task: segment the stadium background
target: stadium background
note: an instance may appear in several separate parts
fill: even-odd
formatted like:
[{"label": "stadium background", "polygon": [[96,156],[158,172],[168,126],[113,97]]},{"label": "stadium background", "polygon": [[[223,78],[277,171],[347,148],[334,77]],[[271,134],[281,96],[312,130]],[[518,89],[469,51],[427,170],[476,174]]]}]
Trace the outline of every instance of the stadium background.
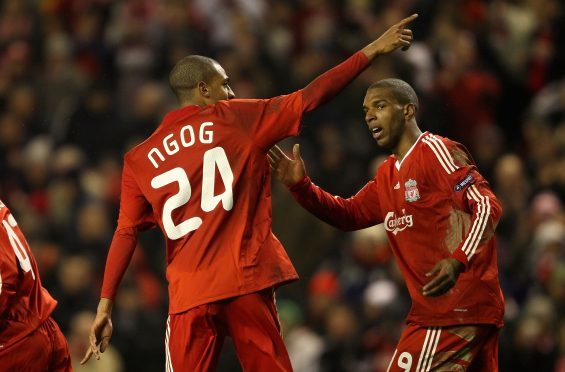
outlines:
[{"label": "stadium background", "polygon": [[[349,197],[369,179],[385,154],[375,145],[364,124],[361,104],[367,85],[382,77],[399,77],[413,84],[421,98],[420,127],[465,143],[504,205],[504,214],[497,230],[500,277],[506,300],[506,325],[500,339],[501,371],[565,371],[565,211],[565,5],[562,0],[384,0],[193,0],[3,0],[0,9],[0,197],[12,208],[29,240],[39,264],[43,283],[60,303],[54,315],[67,336],[75,365],[87,348],[87,333],[97,304],[102,272],[118,209],[121,157],[126,150],[151,133],[163,116],[175,103],[167,85],[167,72],[178,59],[187,54],[212,55],[226,68],[238,97],[268,97],[301,88],[315,76],[357,50],[397,20],[415,11],[421,15],[414,25],[415,41],[410,51],[381,58],[334,101],[305,118],[302,136],[285,141],[284,146],[299,142],[311,176],[320,185],[334,193]],[[391,258],[382,229],[374,228],[346,235],[316,220],[293,203],[287,190],[273,182],[274,231],[284,243],[301,276],[301,281],[279,290],[278,305],[288,347],[297,371],[385,371],[410,303],[403,282]],[[75,371],[156,371],[164,369],[164,325],[166,314],[163,241],[156,231],[144,235],[116,300],[112,348],[99,360]],[[218,371],[239,370],[232,348],[227,344]]]}]

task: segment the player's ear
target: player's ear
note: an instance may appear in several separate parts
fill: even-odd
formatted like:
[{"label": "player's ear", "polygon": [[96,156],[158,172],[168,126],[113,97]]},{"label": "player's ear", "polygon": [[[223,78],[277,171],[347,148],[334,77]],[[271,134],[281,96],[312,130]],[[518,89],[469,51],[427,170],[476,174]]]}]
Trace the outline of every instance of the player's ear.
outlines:
[{"label": "player's ear", "polygon": [[199,94],[204,97],[209,98],[210,96],[210,91],[208,86],[204,81],[200,81],[197,86]]},{"label": "player's ear", "polygon": [[406,121],[409,121],[415,117],[416,113],[416,108],[414,104],[410,103],[404,106],[404,114]]}]

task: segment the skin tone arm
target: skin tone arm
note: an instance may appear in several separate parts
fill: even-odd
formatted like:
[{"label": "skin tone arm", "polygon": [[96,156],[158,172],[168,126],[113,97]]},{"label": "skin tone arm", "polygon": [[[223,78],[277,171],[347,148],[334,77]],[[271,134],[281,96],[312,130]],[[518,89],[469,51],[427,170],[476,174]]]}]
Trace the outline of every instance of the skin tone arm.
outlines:
[{"label": "skin tone arm", "polygon": [[101,298],[97,310],[96,317],[91,328],[91,331],[89,335],[90,346],[81,362],[80,362],[82,366],[84,364],[90,359],[93,354],[98,361],[100,358],[100,354],[105,351],[109,344],[113,329],[111,318],[111,314],[113,306],[113,301],[105,298]]},{"label": "skin tone arm", "polygon": [[[293,159],[289,158],[277,145],[271,148],[268,153],[268,159],[275,175],[280,181],[288,187],[292,186],[304,179],[307,175],[304,162],[300,155],[299,148],[299,144],[293,145]],[[444,294],[455,285],[460,274],[464,268],[464,264],[453,258],[446,258],[438,262],[430,272],[425,274],[431,280],[421,289],[424,296],[436,297]]]}]

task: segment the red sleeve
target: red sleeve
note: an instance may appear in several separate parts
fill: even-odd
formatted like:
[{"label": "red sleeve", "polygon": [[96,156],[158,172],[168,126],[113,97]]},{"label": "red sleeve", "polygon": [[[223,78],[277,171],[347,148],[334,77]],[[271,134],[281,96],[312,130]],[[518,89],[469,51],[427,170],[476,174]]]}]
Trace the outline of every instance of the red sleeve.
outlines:
[{"label": "red sleeve", "polygon": [[[284,138],[299,135],[303,113],[312,111],[334,97],[342,90],[357,76],[368,67],[370,62],[362,52],[358,52],[343,62],[315,79],[305,88],[290,94],[267,99],[246,99],[225,101],[217,107],[227,107],[236,113],[236,120],[251,137],[252,141],[265,151]],[[226,110],[223,115],[230,115]]]},{"label": "red sleeve", "polygon": [[383,222],[382,215],[378,198],[376,181],[373,180],[368,183],[354,196],[347,199],[332,195],[312,183],[309,177],[306,178],[290,188],[293,196],[297,202],[316,217],[333,226],[346,231],[352,231],[372,226]]},{"label": "red sleeve", "polygon": [[354,79],[370,65],[369,59],[360,51],[343,62],[321,75],[311,82],[308,86],[303,89],[303,111],[308,112],[313,110],[330,100],[340,92]]},{"label": "red sleeve", "polygon": [[114,299],[119,285],[128,266],[137,244],[137,239],[138,231],[144,230],[155,226],[151,206],[143,195],[133,176],[133,172],[128,165],[126,161],[123,169],[120,202],[120,209],[118,221],[118,225],[115,231],[109,251],[106,263],[102,288],[101,293],[101,297],[110,299]]},{"label": "red sleeve", "polygon": [[502,206],[491,190],[488,183],[478,171],[471,156],[463,145],[438,136],[430,135],[424,141],[432,151],[434,157],[439,164],[431,169],[435,169],[435,176],[451,195],[454,202],[460,209],[471,214],[471,224],[469,230],[457,248],[452,252],[452,257],[463,263],[467,267],[472,261],[473,256],[482,252],[489,247],[488,243],[493,236],[496,227],[502,213]]}]

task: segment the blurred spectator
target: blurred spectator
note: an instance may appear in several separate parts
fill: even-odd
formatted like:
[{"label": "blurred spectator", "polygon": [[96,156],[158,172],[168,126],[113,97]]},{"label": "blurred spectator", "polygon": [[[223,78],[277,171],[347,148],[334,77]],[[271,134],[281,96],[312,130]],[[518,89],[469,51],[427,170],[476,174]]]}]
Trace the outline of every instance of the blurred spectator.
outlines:
[{"label": "blurred spectator", "polygon": [[[319,184],[337,194],[350,195],[374,175],[374,168],[383,158],[367,140],[359,96],[372,81],[397,76],[413,84],[421,100],[420,120],[427,130],[450,136],[468,146],[505,208],[498,228],[500,275],[507,302],[506,325],[500,337],[501,371],[530,370],[565,371],[565,239],[565,5],[560,0],[408,0],[397,2],[310,0],[306,1],[244,0],[127,0],[51,1],[3,0],[0,9],[0,197],[11,205],[35,250],[44,283],[60,303],[54,317],[67,333],[74,357],[83,353],[90,314],[81,311],[93,308],[118,207],[122,154],[154,130],[173,99],[166,82],[171,65],[187,54],[210,55],[225,65],[239,97],[263,96],[300,87],[317,72],[347,56],[401,16],[414,11],[421,13],[415,25],[415,42],[407,53],[398,53],[375,64],[333,102],[305,118],[300,142],[311,151],[303,154]],[[396,266],[390,262],[390,251],[378,228],[346,235],[314,219],[290,201],[288,192],[275,183],[272,190],[275,233],[285,245],[303,280],[279,291],[279,308],[291,358],[297,372],[333,370],[386,371],[409,304]],[[87,366],[101,370],[162,371],[165,315],[162,240],[150,235],[139,246],[116,309],[117,338],[102,360]],[[225,370],[238,370],[234,352],[220,363]]]}]

